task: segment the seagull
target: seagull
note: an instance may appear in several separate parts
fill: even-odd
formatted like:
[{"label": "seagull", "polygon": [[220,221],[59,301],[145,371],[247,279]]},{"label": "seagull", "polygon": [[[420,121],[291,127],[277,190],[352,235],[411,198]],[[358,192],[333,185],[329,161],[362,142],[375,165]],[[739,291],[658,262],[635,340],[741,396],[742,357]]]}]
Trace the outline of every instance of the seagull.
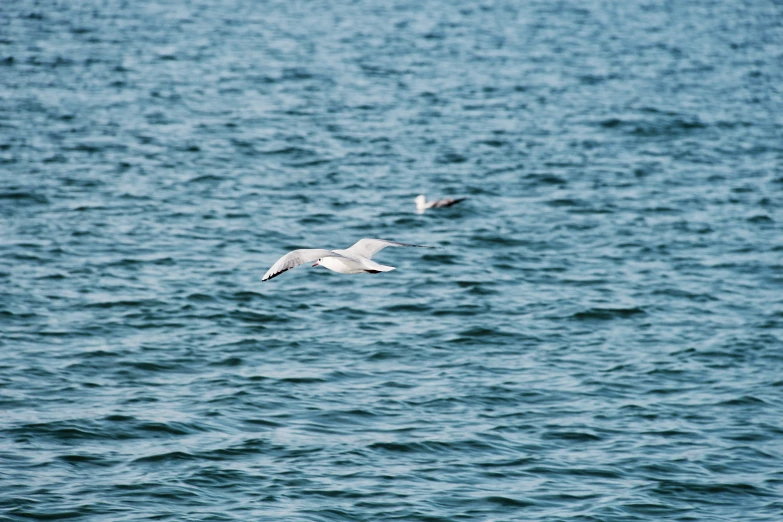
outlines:
[{"label": "seagull", "polygon": [[418,195],[415,199],[417,210],[418,212],[422,212],[430,208],[438,208],[449,207],[462,201],[467,198],[458,198],[454,199],[450,198],[446,198],[438,200],[428,202],[425,195]]},{"label": "seagull", "polygon": [[432,248],[419,245],[402,243],[380,239],[363,238],[347,249],[328,250],[324,249],[298,249],[290,252],[279,259],[263,276],[262,281],[266,281],[276,277],[286,271],[305,263],[315,262],[312,266],[320,266],[339,273],[348,274],[368,273],[375,274],[394,270],[396,267],[382,265],[371,260],[372,256],[381,250],[389,246],[400,247],[411,247]]}]

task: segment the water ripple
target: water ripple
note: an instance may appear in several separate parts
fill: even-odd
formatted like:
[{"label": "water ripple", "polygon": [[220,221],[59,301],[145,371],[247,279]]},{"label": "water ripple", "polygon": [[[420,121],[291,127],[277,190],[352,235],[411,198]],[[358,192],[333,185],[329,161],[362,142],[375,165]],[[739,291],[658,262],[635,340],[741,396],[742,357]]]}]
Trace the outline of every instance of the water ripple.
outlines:
[{"label": "water ripple", "polygon": [[[779,520],[781,511],[783,326],[781,128],[780,8],[770,2],[681,2],[668,5],[595,2],[321,2],[175,1],[160,5],[92,1],[63,3],[0,1],[0,166],[0,408],[1,512],[10,520],[510,520]],[[306,265],[266,284],[259,279],[280,255],[295,248],[346,246],[360,237],[384,237],[438,248],[383,250],[376,259],[398,269],[387,274],[344,276]],[[468,198],[440,212],[415,213],[414,196]]]}]

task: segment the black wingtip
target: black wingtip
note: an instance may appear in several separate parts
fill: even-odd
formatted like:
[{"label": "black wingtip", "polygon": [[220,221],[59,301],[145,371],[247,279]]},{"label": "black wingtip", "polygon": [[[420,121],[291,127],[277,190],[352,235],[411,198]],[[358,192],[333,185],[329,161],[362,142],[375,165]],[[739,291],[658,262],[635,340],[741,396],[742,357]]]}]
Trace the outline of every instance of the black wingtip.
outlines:
[{"label": "black wingtip", "polygon": [[278,272],[273,274],[266,278],[262,278],[262,282],[265,282],[277,277],[283,273],[291,269],[289,267]]},{"label": "black wingtip", "polygon": [[397,243],[398,246],[410,247],[425,248],[437,248],[435,247],[423,245],[410,244],[404,243]]}]

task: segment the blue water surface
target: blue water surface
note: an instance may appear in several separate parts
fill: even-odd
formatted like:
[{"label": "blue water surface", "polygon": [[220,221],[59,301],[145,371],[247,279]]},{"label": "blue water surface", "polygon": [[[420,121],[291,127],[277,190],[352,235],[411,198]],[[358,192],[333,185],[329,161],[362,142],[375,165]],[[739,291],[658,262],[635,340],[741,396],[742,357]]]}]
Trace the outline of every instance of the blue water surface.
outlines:
[{"label": "blue water surface", "polygon": [[[0,2],[0,512],[1,520],[354,521],[783,521],[783,6],[777,1],[464,0],[393,1],[103,0],[16,0]],[[435,246],[433,250],[388,248],[376,257],[395,272],[347,276],[304,266],[263,284],[260,277],[284,252],[301,247],[345,248],[364,236]],[[419,194],[469,198],[455,207],[417,214],[412,198]]]}]

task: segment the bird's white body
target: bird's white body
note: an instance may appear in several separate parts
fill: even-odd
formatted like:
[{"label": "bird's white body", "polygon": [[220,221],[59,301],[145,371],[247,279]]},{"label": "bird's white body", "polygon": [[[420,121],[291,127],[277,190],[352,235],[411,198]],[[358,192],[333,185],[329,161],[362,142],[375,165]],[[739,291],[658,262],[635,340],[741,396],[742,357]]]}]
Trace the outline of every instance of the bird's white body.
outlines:
[{"label": "bird's white body", "polygon": [[349,257],[325,257],[319,260],[314,266],[321,266],[335,272],[346,274],[355,274],[365,272],[371,273],[386,272],[396,269],[393,267],[379,264],[363,256],[343,250],[334,250],[334,252],[343,256],[351,256]]},{"label": "bird's white body", "polygon": [[347,249],[330,250],[322,249],[300,249],[290,252],[279,259],[267,272],[261,280],[266,281],[279,275],[284,272],[302,264],[315,261],[314,266],[323,266],[332,271],[344,274],[370,273],[375,274],[394,270],[395,267],[379,264],[371,259],[374,254],[389,246],[421,247],[422,246],[377,239],[364,238]]}]

